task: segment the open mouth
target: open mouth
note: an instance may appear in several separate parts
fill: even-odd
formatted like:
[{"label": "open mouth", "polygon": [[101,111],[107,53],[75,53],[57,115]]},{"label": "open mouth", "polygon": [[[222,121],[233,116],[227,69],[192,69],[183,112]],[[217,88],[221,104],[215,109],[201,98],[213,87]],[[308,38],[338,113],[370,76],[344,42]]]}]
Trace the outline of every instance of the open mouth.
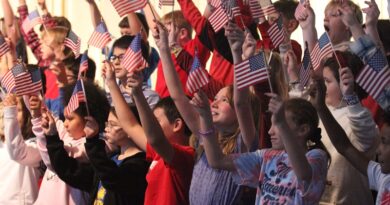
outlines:
[{"label": "open mouth", "polygon": [[324,28],[326,32],[330,32],[328,31],[330,30],[328,26],[324,25]]}]

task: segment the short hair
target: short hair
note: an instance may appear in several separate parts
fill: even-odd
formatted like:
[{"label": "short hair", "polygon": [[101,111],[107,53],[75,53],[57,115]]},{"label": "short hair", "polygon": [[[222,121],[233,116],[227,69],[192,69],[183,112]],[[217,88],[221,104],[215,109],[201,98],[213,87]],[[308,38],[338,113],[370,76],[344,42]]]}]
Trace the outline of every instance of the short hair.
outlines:
[{"label": "short hair", "polygon": [[[88,81],[83,81],[85,94],[86,95],[87,103],[83,102],[79,103],[79,106],[74,112],[84,118],[89,115],[88,114],[86,107],[87,104],[90,116],[94,118],[97,122],[99,126],[99,132],[103,132],[105,127],[105,123],[108,118],[110,107],[110,105],[107,99],[105,92],[100,88],[92,82]],[[67,85],[63,89],[63,100],[64,105],[67,105],[72,95],[74,87],[75,87],[76,83]]]},{"label": "short hair", "polygon": [[294,14],[297,7],[298,6],[298,2],[294,0],[278,0],[280,1],[276,1],[274,4],[275,9],[282,15],[289,20],[295,19],[295,15]]},{"label": "short hair", "polygon": [[[130,45],[135,36],[127,35],[123,35],[125,36],[122,36],[114,42],[112,47],[113,49],[118,48],[123,49],[127,49]],[[148,62],[149,56],[149,45],[147,45],[142,39],[141,41],[141,45],[142,55]]]},{"label": "short hair", "polygon": [[[143,28],[145,31],[148,36],[149,34],[149,26],[148,26],[146,18],[144,14],[136,12],[135,14],[136,14],[141,23]],[[119,23],[119,25],[118,23],[119,28],[130,28],[129,22],[127,17],[124,17]]]},{"label": "short hair", "polygon": [[[138,110],[136,106],[132,104],[127,104],[131,111],[135,117],[137,121],[137,122],[141,124],[141,122]],[[111,113],[117,118],[118,118],[117,113],[115,107],[111,107],[110,110]]]},{"label": "short hair", "polygon": [[174,25],[179,29],[181,29],[183,28],[187,30],[189,35],[189,38],[191,38],[192,34],[192,28],[188,21],[185,18],[182,12],[183,11],[177,10],[176,11],[170,12],[166,14],[162,17],[162,22],[164,23],[174,21]]},{"label": "short hair", "polygon": [[[75,59],[73,58],[69,58],[64,60],[65,67],[66,67],[71,70],[74,75],[77,76],[78,76],[79,69],[81,61],[82,56],[80,55],[79,57]],[[96,64],[92,59],[88,57],[88,69],[86,73],[86,78],[89,80],[94,81],[95,77],[96,69]]]},{"label": "short hair", "polygon": [[191,132],[181,115],[176,106],[172,98],[170,97],[167,97],[160,99],[160,101],[155,105],[154,110],[158,109],[156,108],[161,108],[164,112],[165,115],[170,123],[174,123],[176,119],[180,118],[183,122],[184,130],[184,134],[189,137],[191,134]]},{"label": "short hair", "polygon": [[[358,21],[361,25],[363,22],[363,15],[361,10],[359,6],[352,1],[350,0],[349,0],[345,2],[347,2],[348,6],[350,6]],[[327,5],[325,9],[325,11],[329,9],[332,9],[336,7],[340,7],[343,5],[341,5],[343,1],[335,0],[330,0],[330,1]]]}]

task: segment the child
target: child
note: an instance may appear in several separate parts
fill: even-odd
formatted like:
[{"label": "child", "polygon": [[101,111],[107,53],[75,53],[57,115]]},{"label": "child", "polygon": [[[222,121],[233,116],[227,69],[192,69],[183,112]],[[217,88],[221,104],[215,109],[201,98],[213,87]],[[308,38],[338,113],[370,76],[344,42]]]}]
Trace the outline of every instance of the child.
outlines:
[{"label": "child", "polygon": [[152,162],[150,169],[146,177],[148,184],[145,195],[145,204],[162,204],[173,205],[189,204],[188,195],[194,161],[194,150],[188,146],[188,141],[190,133],[187,127],[176,108],[171,98],[164,98],[157,103],[152,112],[141,90],[142,78],[139,72],[129,74],[125,92],[132,93],[140,115],[142,125],[136,121],[134,115],[127,107],[123,97],[120,92],[119,88],[115,82],[115,77],[112,66],[106,62],[103,73],[108,87],[112,96],[114,104],[118,112],[118,118],[124,128],[128,135],[142,150],[146,151],[147,160]]},{"label": "child", "polygon": [[[365,153],[359,150],[352,144],[344,130],[331,114],[325,103],[325,97],[326,93],[324,84],[322,80],[317,80],[313,87],[313,91],[311,96],[313,105],[317,108],[319,115],[330,138],[334,146],[340,154],[344,156],[357,170],[368,178],[370,188],[378,192],[376,200],[376,205],[388,204],[389,197],[390,183],[388,176],[390,172],[389,162],[388,162],[390,150],[388,144],[390,141],[390,115],[386,114],[384,118],[384,124],[381,130],[381,134],[380,143],[377,151],[379,163],[373,161],[366,157]],[[351,75],[344,71],[341,75],[342,83],[347,86],[353,83],[353,76],[351,79]]]},{"label": "child", "polygon": [[0,200],[0,204],[19,205],[23,200],[23,204],[31,205],[34,204],[38,194],[38,181],[41,175],[39,170],[41,159],[34,134],[32,133],[31,116],[22,99],[11,94],[4,99],[3,103],[4,118],[1,118],[5,126],[0,129],[4,129],[4,135],[0,142],[1,152],[1,168],[2,176],[0,186],[2,196]]},{"label": "child", "polygon": [[[245,94],[245,98],[240,99],[239,95],[233,94],[233,90],[232,86],[227,86],[220,90],[216,96],[211,106],[213,109],[213,121],[219,132],[219,136],[220,144],[223,149],[224,153],[242,153],[257,148],[257,140],[256,133],[253,129],[249,134],[241,133],[238,124],[239,121],[244,118],[248,119],[248,115],[251,116],[248,112],[244,113],[241,109],[234,109],[234,107],[239,105],[241,100],[245,102],[250,102],[253,107],[257,108],[259,103],[253,95]],[[210,168],[204,153],[200,151],[199,159],[195,164],[190,191],[190,204],[221,204],[234,203],[240,200],[240,195],[242,188],[234,184],[230,173],[226,171],[218,171]],[[160,51],[160,55],[165,78],[169,92],[177,107],[192,132],[196,134],[199,129],[199,115],[192,107],[181,86],[180,81],[175,71],[174,66],[169,54],[169,49],[166,29],[161,24],[157,24],[157,29],[153,34]],[[255,119],[258,119],[258,112],[253,112],[253,121],[256,126]],[[236,116],[236,111],[242,113],[240,120]]]},{"label": "child", "polygon": [[[110,61],[114,67],[114,69],[116,76],[119,80],[122,90],[125,86],[127,81],[127,70],[121,65],[121,61],[122,61],[125,53],[135,36],[129,36],[125,35],[115,41],[113,45],[113,52],[110,57]],[[158,102],[159,98],[158,94],[152,90],[145,84],[142,88],[145,95],[150,106],[154,107],[157,102]],[[149,47],[141,40],[141,45],[142,55],[145,59],[149,59],[148,51]],[[133,103],[133,101],[129,94],[122,92],[125,98],[127,103]],[[108,99],[112,105],[111,95],[107,95]]]}]

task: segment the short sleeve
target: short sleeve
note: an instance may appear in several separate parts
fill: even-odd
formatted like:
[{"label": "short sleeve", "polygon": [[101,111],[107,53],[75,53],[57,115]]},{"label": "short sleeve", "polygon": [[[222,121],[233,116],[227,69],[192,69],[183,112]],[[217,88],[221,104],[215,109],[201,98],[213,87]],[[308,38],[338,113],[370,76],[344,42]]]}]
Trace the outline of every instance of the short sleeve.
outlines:
[{"label": "short sleeve", "polygon": [[305,198],[305,201],[318,201],[320,199],[325,187],[326,181],[328,161],[328,158],[325,151],[318,149],[313,149],[306,154],[306,157],[311,167],[312,171],[312,179],[310,183],[303,181],[298,181],[298,194]]},{"label": "short sleeve", "polygon": [[233,162],[237,171],[232,174],[234,180],[237,184],[249,186],[255,188],[259,185],[258,184],[261,168],[262,163],[264,154],[264,150],[256,150],[258,151],[246,153],[234,155],[231,155],[232,159],[233,157]]},{"label": "short sleeve", "polygon": [[367,172],[368,179],[369,181],[369,185],[370,189],[378,191],[379,187],[380,184],[382,180],[381,181],[382,176],[381,169],[379,163],[372,161],[370,161],[368,165]]},{"label": "short sleeve", "polygon": [[172,146],[174,150],[174,155],[172,161],[168,164],[169,163],[165,163],[165,165],[174,169],[176,169],[184,166],[187,167],[193,167],[195,158],[195,150],[191,147],[187,146],[183,146],[175,144],[172,144]]}]

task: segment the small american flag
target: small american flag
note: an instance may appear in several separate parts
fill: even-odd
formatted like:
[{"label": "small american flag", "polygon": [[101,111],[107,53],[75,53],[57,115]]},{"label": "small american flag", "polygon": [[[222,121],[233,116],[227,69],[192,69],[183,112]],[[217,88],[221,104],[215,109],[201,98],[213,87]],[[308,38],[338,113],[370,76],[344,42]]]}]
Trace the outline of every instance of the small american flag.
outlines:
[{"label": "small american flag", "polygon": [[195,55],[193,61],[193,63],[190,71],[188,77],[186,84],[187,89],[190,93],[194,93],[204,86],[209,83],[209,80],[207,71],[203,68],[202,67],[198,57],[197,51],[196,50]]},{"label": "small american flag", "polygon": [[265,14],[266,15],[268,16],[273,14],[278,13],[272,3],[271,0],[260,0],[260,5],[262,9]]},{"label": "small american flag", "polygon": [[23,65],[21,64],[17,64],[12,70],[15,80],[15,93],[19,96],[25,95],[34,94],[42,90],[42,86],[40,69],[37,68],[26,71]]},{"label": "small american flag", "polygon": [[82,80],[78,79],[80,80],[77,80],[71,97],[65,109],[64,108],[64,113],[65,115],[69,115],[78,108],[81,102],[86,102],[85,95],[84,90],[83,92]]},{"label": "small american flag", "polygon": [[82,73],[87,71],[88,69],[88,50],[86,50],[83,54],[80,61],[80,65],[79,69],[78,78],[80,78]]},{"label": "small american flag", "polygon": [[12,93],[14,91],[15,85],[15,81],[14,76],[10,70],[3,76],[3,78],[1,80],[1,85],[5,90],[8,93]]},{"label": "small american flag", "polygon": [[80,55],[80,51],[81,41],[79,37],[72,31],[70,30],[67,37],[64,42],[65,46],[69,47],[71,49],[77,59]]},{"label": "small american flag", "polygon": [[312,61],[313,69],[316,70],[319,68],[322,60],[323,59],[331,54],[332,54],[333,51],[332,46],[330,40],[326,32],[324,32],[321,36],[317,43],[310,54],[310,56]]},{"label": "small american flag", "polygon": [[226,13],[230,20],[234,19],[234,17],[237,17],[241,15],[239,6],[238,5],[236,1],[237,0],[221,0],[221,8],[224,9],[225,13]]},{"label": "small american flag", "polygon": [[130,13],[134,12],[143,8],[147,4],[147,0],[110,0],[115,9],[118,13],[120,17],[124,16]]},{"label": "small american flag", "polygon": [[302,86],[303,87],[307,86],[310,79],[311,64],[310,53],[308,49],[309,48],[305,48],[301,66],[299,74],[300,74],[300,83]]},{"label": "small american flag", "polygon": [[251,57],[247,60],[235,65],[235,79],[238,89],[241,89],[264,81],[268,79],[268,73],[266,64],[264,56],[264,52],[260,52],[260,53],[256,55]]},{"label": "small american flag", "polygon": [[37,25],[43,23],[43,21],[38,12],[38,10],[35,10],[31,12],[23,22],[22,25],[22,29],[23,29],[25,33],[27,33]]},{"label": "small american flag", "polygon": [[4,36],[0,35],[0,57],[4,55],[6,53],[10,51],[10,47],[9,46],[5,40]]},{"label": "small american flag", "polygon": [[174,0],[159,0],[159,2],[158,6],[161,10],[162,6],[174,6]]},{"label": "small american flag", "polygon": [[300,1],[295,11],[294,15],[297,20],[298,18],[304,10],[305,9],[304,4],[305,0],[300,0]]},{"label": "small american flag", "polygon": [[265,16],[258,1],[259,0],[250,0],[249,3],[251,13],[252,17],[254,20],[259,21],[259,19],[264,18]]},{"label": "small american flag", "polygon": [[282,44],[287,34],[286,35],[286,31],[283,26],[283,21],[282,16],[279,16],[278,20],[273,23],[269,28],[268,31],[267,31],[274,46],[274,47],[278,48],[280,44]]},{"label": "small american flag", "polygon": [[88,45],[90,45],[100,49],[102,49],[112,40],[110,35],[104,22],[101,22],[96,28],[94,32],[92,34],[88,42]]},{"label": "small american flag", "polygon": [[210,15],[209,19],[208,19],[215,32],[216,32],[220,31],[223,27],[225,25],[228,23],[229,19],[227,15],[224,10],[224,9],[220,8],[222,7],[220,6]]},{"label": "small american flag", "polygon": [[356,80],[357,83],[376,100],[379,97],[384,88],[390,85],[390,70],[386,58],[381,51],[377,49],[376,53],[370,58],[363,69],[359,74]]},{"label": "small american flag", "polygon": [[141,36],[139,32],[132,41],[126,52],[122,61],[121,64],[128,72],[131,72],[136,69],[146,67],[147,63],[145,59],[144,59],[142,55],[141,42]]}]

